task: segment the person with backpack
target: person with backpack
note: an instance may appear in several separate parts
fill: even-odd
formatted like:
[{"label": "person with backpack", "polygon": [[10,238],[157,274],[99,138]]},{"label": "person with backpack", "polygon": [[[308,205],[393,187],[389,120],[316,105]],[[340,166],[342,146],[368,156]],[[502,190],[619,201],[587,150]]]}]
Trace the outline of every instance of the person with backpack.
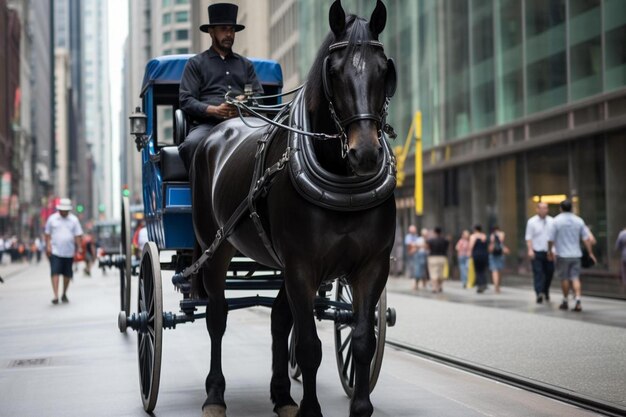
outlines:
[{"label": "person with backpack", "polygon": [[488,265],[488,251],[487,238],[486,234],[482,232],[482,226],[478,224],[473,227],[473,233],[470,235],[469,248],[471,255],[475,274],[475,278],[477,289],[477,293],[483,293],[487,288],[487,278],[486,274]]},{"label": "person with backpack", "polygon": [[500,285],[501,277],[500,272],[504,266],[504,257],[508,252],[508,248],[504,245],[505,233],[500,230],[499,226],[494,225],[489,240],[489,268],[491,272],[495,293],[500,293]]}]

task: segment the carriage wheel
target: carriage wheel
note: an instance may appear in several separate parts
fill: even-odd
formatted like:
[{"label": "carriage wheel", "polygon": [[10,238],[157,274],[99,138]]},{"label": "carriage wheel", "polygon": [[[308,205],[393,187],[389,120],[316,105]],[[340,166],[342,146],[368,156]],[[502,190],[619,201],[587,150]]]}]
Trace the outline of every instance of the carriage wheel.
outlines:
[{"label": "carriage wheel", "polygon": [[[352,398],[354,392],[355,372],[354,363],[352,355],[352,336],[354,329],[354,323],[344,324],[335,322],[335,345],[337,364],[341,382],[345,392],[348,397]],[[376,307],[376,321],[375,325],[376,349],[370,367],[370,377],[369,390],[372,392],[377,382],[382,364],[385,342],[387,321],[386,316],[387,305],[386,298],[386,288],[381,294],[379,301]],[[344,280],[338,279],[336,289],[335,300],[341,302],[352,304],[353,300],[352,291],[351,287]]]},{"label": "carriage wheel", "polygon": [[289,373],[292,379],[298,379],[301,375],[301,370],[298,365],[296,360],[295,345],[295,330],[292,326],[292,328],[289,339],[289,350],[288,348],[289,356]]},{"label": "carriage wheel", "polygon": [[161,362],[163,315],[161,272],[158,249],[152,241],[144,245],[139,274],[139,280],[137,314],[139,323],[138,336],[138,348],[139,372],[141,393],[144,410],[149,413],[155,408],[159,389]]},{"label": "carriage wheel", "polygon": [[120,272],[120,309],[130,316],[131,278],[131,227],[130,210],[128,197],[122,197],[122,206],[121,237],[121,243],[120,247],[121,261],[117,264]]}]

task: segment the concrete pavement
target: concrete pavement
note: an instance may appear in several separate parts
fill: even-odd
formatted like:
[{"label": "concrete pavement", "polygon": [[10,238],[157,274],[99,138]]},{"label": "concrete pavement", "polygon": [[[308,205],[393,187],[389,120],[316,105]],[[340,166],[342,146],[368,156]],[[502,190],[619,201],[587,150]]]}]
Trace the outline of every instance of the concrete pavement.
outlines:
[{"label": "concrete pavement", "polygon": [[[11,276],[0,288],[0,376],[0,416],[145,416],[139,396],[135,333],[119,334],[116,323],[119,300],[117,271],[109,271],[106,276],[94,269],[93,278],[86,278],[79,272],[68,293],[70,304],[52,305],[47,263],[43,262]],[[593,413],[391,349],[387,349],[379,382],[372,396],[376,416],[391,417],[440,416],[589,416]],[[271,359],[270,353],[269,310],[260,308],[231,312],[224,342],[224,369],[227,382],[226,400],[230,417],[265,417],[273,415],[269,394]],[[177,329],[164,331],[163,360],[159,399],[154,416],[199,416],[204,395],[204,379],[208,370],[209,340],[202,322],[180,325]],[[318,376],[318,393],[325,416],[346,416],[349,403],[340,386],[335,363],[331,322],[320,322],[318,328],[324,351],[324,358]],[[393,338],[410,322],[420,317],[421,309],[415,309],[417,298],[397,294],[389,298],[398,311],[398,327],[390,330]],[[163,278],[165,310],[178,311],[179,295],[173,289],[167,275]],[[298,402],[302,394],[300,381],[292,382],[292,394]],[[419,333],[412,339],[424,339]],[[439,301],[423,300],[432,304]]]},{"label": "concrete pavement", "polygon": [[459,282],[445,282],[443,293],[434,294],[426,290],[412,291],[410,279],[389,278],[388,287],[390,294],[387,304],[411,315],[407,318],[399,314],[396,326],[388,330],[388,339],[448,355],[467,361],[546,383],[626,407],[626,302],[583,296],[583,312],[562,311],[558,309],[562,297],[553,292],[551,302],[537,305],[532,289],[503,288],[501,294],[495,294],[491,289],[482,295],[471,289],[462,289]]}]

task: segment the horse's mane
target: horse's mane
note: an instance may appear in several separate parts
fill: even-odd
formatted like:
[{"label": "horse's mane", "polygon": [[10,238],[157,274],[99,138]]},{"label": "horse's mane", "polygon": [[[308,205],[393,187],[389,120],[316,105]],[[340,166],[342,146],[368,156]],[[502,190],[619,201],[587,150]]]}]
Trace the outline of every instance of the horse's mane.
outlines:
[{"label": "horse's mane", "polygon": [[[322,68],[325,57],[328,55],[328,49],[331,44],[339,41],[331,30],[327,35],[319,49],[307,76],[305,92],[306,102],[307,109],[311,112],[316,111],[325,99],[323,96],[322,77]],[[348,52],[345,56],[352,56],[355,49],[359,48],[361,50],[360,59],[365,60],[369,49],[357,43],[362,40],[371,40],[371,33],[369,29],[368,21],[353,14],[346,16],[346,27],[348,46]]]}]

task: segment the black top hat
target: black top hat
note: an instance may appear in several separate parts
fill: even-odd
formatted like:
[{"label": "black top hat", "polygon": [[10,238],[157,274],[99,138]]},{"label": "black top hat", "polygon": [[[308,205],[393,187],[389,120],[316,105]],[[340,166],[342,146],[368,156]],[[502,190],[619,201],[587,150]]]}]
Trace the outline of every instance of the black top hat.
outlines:
[{"label": "black top hat", "polygon": [[238,10],[238,6],[230,3],[216,3],[208,6],[209,23],[200,26],[200,31],[207,32],[210,27],[221,26],[233,26],[236,32],[243,30],[245,26],[236,23]]}]

